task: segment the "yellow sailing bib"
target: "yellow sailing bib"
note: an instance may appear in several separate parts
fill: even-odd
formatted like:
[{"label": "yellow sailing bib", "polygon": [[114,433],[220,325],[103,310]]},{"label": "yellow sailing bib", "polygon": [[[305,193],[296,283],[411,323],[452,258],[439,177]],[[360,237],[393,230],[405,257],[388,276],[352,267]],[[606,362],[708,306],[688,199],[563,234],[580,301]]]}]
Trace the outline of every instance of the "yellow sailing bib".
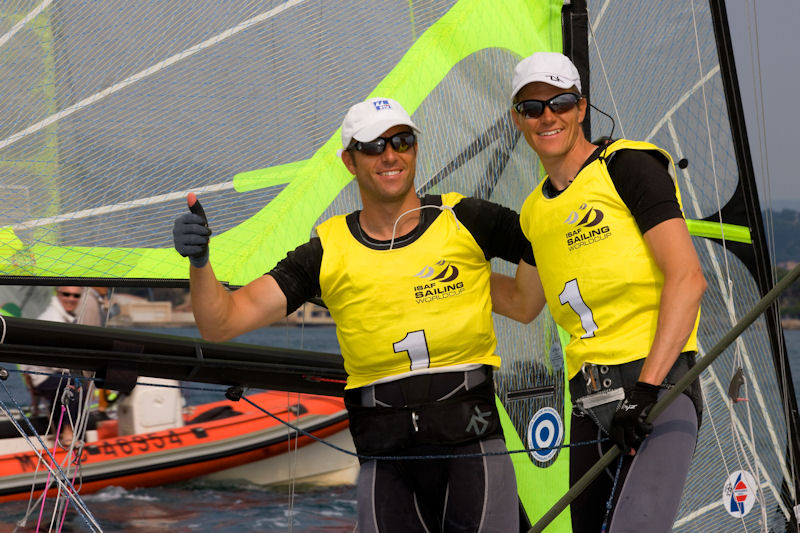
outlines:
[{"label": "yellow sailing bib", "polygon": [[[444,210],[414,243],[394,250],[373,250],[360,243],[351,235],[344,216],[332,217],[317,227],[323,250],[320,277],[321,294],[336,324],[337,335],[348,376],[346,389],[364,386],[382,378],[414,370],[472,363],[500,366],[500,358],[495,354],[496,342],[493,328],[489,285],[490,265],[470,232],[456,220],[452,212]],[[442,195],[443,205],[454,206],[464,196],[454,193]]]},{"label": "yellow sailing bib", "polygon": [[[565,350],[569,379],[576,375],[585,361],[597,364],[619,364],[647,357],[655,335],[663,276],[647,246],[630,211],[619,196],[609,174],[605,161],[596,159],[584,168],[568,188],[555,198],[546,198],[542,192],[543,181],[526,200],[522,208],[520,218],[523,231],[531,243],[548,305],[556,322],[570,334],[570,341]],[[620,140],[609,146],[606,156],[619,149],[656,150],[670,161],[668,169],[674,177],[672,160],[668,153],[649,143]],[[696,349],[697,322],[683,351]],[[680,195],[676,185],[676,194],[680,205]]]}]

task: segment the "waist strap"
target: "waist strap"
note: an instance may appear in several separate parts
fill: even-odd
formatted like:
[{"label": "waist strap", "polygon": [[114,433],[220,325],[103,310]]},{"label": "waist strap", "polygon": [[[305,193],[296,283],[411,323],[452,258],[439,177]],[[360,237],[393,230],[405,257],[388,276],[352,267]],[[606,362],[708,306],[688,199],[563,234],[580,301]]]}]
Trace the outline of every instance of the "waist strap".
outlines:
[{"label": "waist strap", "polygon": [[[599,426],[607,431],[617,406],[625,397],[625,391],[630,390],[638,380],[645,358],[618,365],[595,365],[588,362],[578,374],[569,381],[569,385],[574,411],[578,414],[590,416]],[[689,351],[680,354],[660,386],[670,390],[695,364],[695,352]],[[684,392],[693,402],[696,412],[699,426],[702,415],[702,399],[699,380],[695,380]]]},{"label": "waist strap", "polygon": [[491,367],[484,365],[475,369],[464,371],[421,374],[389,382],[366,386],[360,388],[361,407],[400,407],[418,405],[423,403],[440,401],[450,397],[461,391],[469,391],[488,380],[491,374]]},{"label": "waist strap", "polygon": [[[357,451],[363,455],[378,455],[399,453],[410,448],[422,446],[453,446],[501,435],[502,431],[495,402],[494,384],[491,378],[491,367],[471,371],[423,375],[363,388],[373,390],[366,393],[358,388],[345,391],[345,402],[350,418],[349,428]],[[375,405],[363,405],[363,398],[382,403]],[[409,401],[409,399],[427,397],[424,401]],[[389,405],[383,405],[383,401],[394,401]]]}]

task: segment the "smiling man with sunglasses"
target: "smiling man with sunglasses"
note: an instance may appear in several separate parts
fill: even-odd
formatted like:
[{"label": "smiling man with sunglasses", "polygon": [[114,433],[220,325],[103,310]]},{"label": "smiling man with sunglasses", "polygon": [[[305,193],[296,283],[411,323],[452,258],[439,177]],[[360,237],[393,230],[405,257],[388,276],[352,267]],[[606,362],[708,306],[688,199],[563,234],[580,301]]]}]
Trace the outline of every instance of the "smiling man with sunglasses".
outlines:
[{"label": "smiling man with sunglasses", "polygon": [[[363,209],[330,218],[316,228],[318,236],[294,250],[265,275],[234,292],[227,292],[217,281],[208,262],[209,232],[204,214],[186,213],[177,218],[173,232],[177,251],[190,259],[191,290],[196,321],[204,338],[221,341],[277,321],[316,295],[322,297],[334,320],[348,378],[345,390],[351,432],[362,461],[358,484],[358,531],[363,532],[482,531],[515,532],[520,527],[514,471],[504,441],[496,407],[492,370],[500,364],[493,327],[490,288],[490,259],[497,256],[512,262],[533,261],[531,248],[520,228],[517,213],[496,204],[451,193],[419,197],[414,187],[420,131],[399,103],[387,98],[372,98],[351,107],[342,122],[340,159],[357,181]],[[374,459],[370,456],[402,456],[427,457],[413,460]],[[444,455],[470,455],[463,458],[435,458]]]},{"label": "smiling man with sunglasses", "polygon": [[[521,225],[533,247],[535,262],[520,261],[515,281],[501,278],[493,285],[496,312],[525,321],[533,320],[546,301],[555,321],[571,335],[564,352],[573,404],[571,441],[584,442],[610,436],[613,440],[601,447],[584,445],[570,449],[570,482],[575,483],[615,442],[623,451],[621,477],[615,481],[616,467],[601,475],[571,504],[573,532],[609,532],[670,531],[675,518],[697,437],[701,404],[697,383],[677,399],[650,425],[645,419],[659,396],[694,364],[699,306],[706,283],[682,214],[671,156],[652,144],[619,139],[594,145],[585,138],[582,126],[588,103],[581,95],[579,72],[568,58],[559,53],[536,53],[517,64],[512,81],[512,119],[540,160],[548,175],[526,200],[521,211]],[[613,505],[611,515],[606,510],[607,502]]]}]

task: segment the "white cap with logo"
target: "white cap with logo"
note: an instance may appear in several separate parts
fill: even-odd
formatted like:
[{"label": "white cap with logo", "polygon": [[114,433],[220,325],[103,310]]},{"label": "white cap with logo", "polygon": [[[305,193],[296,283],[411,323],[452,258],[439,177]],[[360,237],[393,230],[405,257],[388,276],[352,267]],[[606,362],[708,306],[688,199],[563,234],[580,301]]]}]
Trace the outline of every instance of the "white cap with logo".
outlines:
[{"label": "white cap with logo", "polygon": [[341,127],[342,149],[338,151],[340,156],[342,151],[347,149],[353,139],[357,141],[366,142],[374,140],[385,131],[397,125],[407,125],[417,132],[420,131],[413,122],[408,114],[398,102],[392,99],[379,97],[380,98],[372,98],[354,105],[348,110]]},{"label": "white cap with logo", "polygon": [[568,89],[574,86],[581,92],[580,77],[576,67],[569,58],[562,54],[553,52],[537,52],[519,62],[514,69],[511,98],[513,99],[516,95],[525,85],[535,82],[543,82],[564,89]]}]

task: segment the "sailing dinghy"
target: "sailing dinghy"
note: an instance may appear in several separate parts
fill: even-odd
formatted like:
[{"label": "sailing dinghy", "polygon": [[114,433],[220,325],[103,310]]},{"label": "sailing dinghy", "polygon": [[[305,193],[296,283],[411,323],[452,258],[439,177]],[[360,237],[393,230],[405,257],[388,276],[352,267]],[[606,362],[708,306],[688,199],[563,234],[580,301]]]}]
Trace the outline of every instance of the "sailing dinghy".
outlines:
[{"label": "sailing dinghy", "polygon": [[[340,121],[349,105],[373,95],[400,100],[423,131],[416,186],[421,194],[457,191],[517,208],[542,177],[538,162],[514,129],[508,115],[511,71],[518,60],[536,51],[565,51],[579,66],[590,101],[615,121],[592,112],[589,138],[609,135],[654,142],[681,160],[677,174],[688,224],[710,285],[701,304],[700,359],[775,283],[757,189],[769,176],[752,168],[723,0],[632,3],[621,0],[433,0],[429,2],[358,2],[211,0],[203,2],[168,0],[138,4],[121,1],[37,0],[5,2],[0,9],[0,110],[0,200],[0,282],[11,284],[142,286],[186,286],[187,264],[172,249],[169,230],[189,191],[200,196],[212,226],[211,259],[217,275],[234,289],[265,273],[289,250],[307,240],[318,220],[358,208],[357,190],[337,156]],[[704,422],[674,531],[798,531],[798,412],[776,306],[772,306],[703,372]],[[108,380],[150,376],[341,395],[341,362],[315,354],[270,349],[137,337],[131,346],[124,332],[90,329],[62,331],[65,347],[41,345],[51,325],[10,319],[0,353],[4,360],[91,370]],[[546,311],[530,327],[495,318],[503,366],[496,375],[509,449],[531,451],[514,454],[522,505],[529,521],[536,522],[566,492],[569,436],[570,402],[564,384],[561,334]],[[569,531],[568,511],[549,523],[547,531]]]}]

